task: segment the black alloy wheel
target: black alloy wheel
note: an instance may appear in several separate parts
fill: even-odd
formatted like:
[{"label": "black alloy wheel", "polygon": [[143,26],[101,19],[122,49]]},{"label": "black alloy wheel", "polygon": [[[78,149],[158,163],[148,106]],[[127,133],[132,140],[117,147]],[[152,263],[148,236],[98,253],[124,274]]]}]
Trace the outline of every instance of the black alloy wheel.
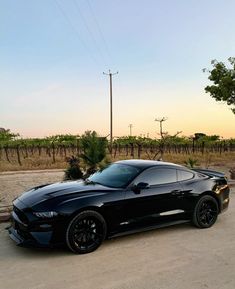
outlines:
[{"label": "black alloy wheel", "polygon": [[219,211],[218,204],[215,198],[209,195],[203,195],[199,200],[195,207],[193,217],[193,221],[194,225],[200,228],[208,228],[210,227],[216,222]]},{"label": "black alloy wheel", "polygon": [[84,211],[80,213],[71,220],[67,229],[66,234],[66,242],[69,249],[75,253],[82,254],[88,253],[93,251],[97,249],[101,244],[105,238],[107,229],[105,220],[98,212],[92,211]]}]

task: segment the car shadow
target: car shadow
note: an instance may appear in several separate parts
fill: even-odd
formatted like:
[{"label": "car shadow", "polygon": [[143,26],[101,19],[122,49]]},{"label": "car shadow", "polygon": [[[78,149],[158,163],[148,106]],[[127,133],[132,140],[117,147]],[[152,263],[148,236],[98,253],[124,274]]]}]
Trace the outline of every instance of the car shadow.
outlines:
[{"label": "car shadow", "polygon": [[174,234],[174,232],[179,231],[192,231],[196,229],[197,229],[189,223],[184,223],[180,224],[176,224],[160,228],[157,228],[145,231],[128,234],[125,235],[112,238],[109,239],[105,241],[107,245],[110,242],[108,241],[117,242],[123,242],[141,239],[151,238],[156,235],[157,238],[157,235],[168,234]]},{"label": "car shadow", "polygon": [[[79,255],[80,258],[85,258],[85,256],[90,256],[94,254],[102,254],[102,251],[112,250],[116,248],[122,247],[126,245],[135,246],[137,242],[148,242],[150,239],[155,238],[160,241],[159,239],[163,237],[173,237],[179,232],[194,231],[198,229],[187,223],[182,223],[184,224],[179,224],[161,228],[151,230],[112,238],[105,240],[99,249],[91,254]],[[39,258],[37,259],[58,258],[72,256],[79,256],[71,252],[67,249],[66,245],[54,248],[23,247],[17,246],[9,237],[6,230],[4,234],[5,242],[5,246],[7,246],[7,250],[11,252],[10,257],[8,254],[8,258],[17,256],[26,259]]]}]

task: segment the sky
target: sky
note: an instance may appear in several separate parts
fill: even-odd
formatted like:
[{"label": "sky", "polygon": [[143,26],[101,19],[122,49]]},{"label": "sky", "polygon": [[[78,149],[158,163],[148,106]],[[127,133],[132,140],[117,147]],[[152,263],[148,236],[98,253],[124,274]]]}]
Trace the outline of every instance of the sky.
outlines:
[{"label": "sky", "polygon": [[112,0],[0,0],[0,126],[19,133],[24,137],[41,137],[58,134],[81,134],[86,130],[95,130],[102,135],[109,135],[109,78],[102,72],[120,72],[113,76],[113,136],[129,135],[129,124],[133,124],[132,134],[137,135],[148,135],[158,138],[159,124],[154,119],[168,117],[164,124],[164,131],[174,134],[178,131],[182,131],[182,135],[190,136],[197,132],[220,135],[224,138],[235,137],[235,116],[226,104],[217,102],[204,92],[204,87],[209,84],[208,73],[203,73],[202,68],[211,68],[211,60],[226,61],[228,57],[235,56],[235,37],[234,33],[235,21],[235,1],[231,0]]}]

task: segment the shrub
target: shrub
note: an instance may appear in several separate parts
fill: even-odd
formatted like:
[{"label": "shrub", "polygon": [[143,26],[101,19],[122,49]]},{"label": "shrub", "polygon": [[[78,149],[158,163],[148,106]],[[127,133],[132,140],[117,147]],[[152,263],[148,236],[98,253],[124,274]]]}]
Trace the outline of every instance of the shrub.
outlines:
[{"label": "shrub", "polygon": [[190,168],[194,168],[194,167],[199,165],[198,162],[198,160],[197,159],[187,158],[189,159],[184,162],[186,166]]},{"label": "shrub", "polygon": [[230,174],[230,178],[232,179],[235,179],[235,167],[233,167],[229,170]]},{"label": "shrub", "polygon": [[65,175],[64,179],[67,180],[71,180],[82,179],[83,177],[83,173],[80,167],[80,163],[79,158],[77,158],[73,156],[69,157],[66,160],[69,165],[67,169],[65,171]]}]

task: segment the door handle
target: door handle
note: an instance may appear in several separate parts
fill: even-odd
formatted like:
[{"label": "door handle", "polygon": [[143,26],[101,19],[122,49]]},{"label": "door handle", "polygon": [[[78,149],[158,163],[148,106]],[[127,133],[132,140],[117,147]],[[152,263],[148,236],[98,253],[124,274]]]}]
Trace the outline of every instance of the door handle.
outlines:
[{"label": "door handle", "polygon": [[180,196],[185,195],[183,194],[185,193],[180,190],[174,190],[170,192],[172,193],[171,194],[174,196]]}]

